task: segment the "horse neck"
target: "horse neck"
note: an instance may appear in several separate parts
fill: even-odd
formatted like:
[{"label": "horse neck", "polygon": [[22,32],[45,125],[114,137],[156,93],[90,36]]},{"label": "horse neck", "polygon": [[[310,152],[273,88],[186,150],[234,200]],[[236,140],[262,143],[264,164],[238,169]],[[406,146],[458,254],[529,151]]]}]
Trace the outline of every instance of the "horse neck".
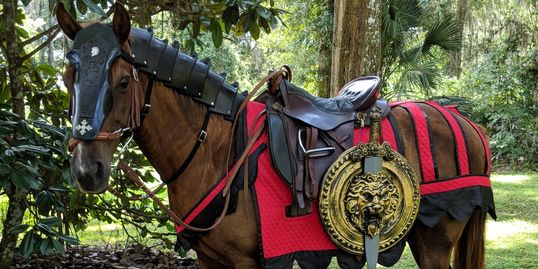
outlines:
[{"label": "horse neck", "polygon": [[[176,173],[191,151],[199,135],[207,109],[205,105],[195,102],[189,97],[178,93],[174,90],[167,87],[160,82],[155,82],[151,99],[151,108],[150,112],[139,129],[135,134],[135,140],[147,158],[159,174],[163,180],[167,180]],[[209,188],[215,184],[226,172],[226,161],[232,124],[219,115],[211,114],[207,130],[207,137],[198,150],[188,167],[183,174],[168,186],[171,209],[183,213],[187,211],[208,192]]]}]

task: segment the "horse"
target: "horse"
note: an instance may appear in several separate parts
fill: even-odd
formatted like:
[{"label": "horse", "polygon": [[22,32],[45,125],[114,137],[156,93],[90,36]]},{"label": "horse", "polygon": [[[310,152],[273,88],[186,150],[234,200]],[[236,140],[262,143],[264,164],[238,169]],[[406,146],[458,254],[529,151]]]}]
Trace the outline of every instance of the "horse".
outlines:
[{"label": "horse", "polygon": [[[71,172],[81,191],[89,193],[100,193],[106,190],[111,170],[111,159],[125,133],[132,132],[136,143],[162,178],[169,179],[167,188],[170,210],[184,217],[208,192],[230,168],[228,152],[236,142],[227,138],[234,136],[234,121],[229,119],[230,111],[219,113],[208,112],[212,105],[199,96],[193,96],[171,87],[166,81],[156,80],[150,70],[141,70],[133,59],[132,45],[136,43],[128,12],[121,4],[116,3],[112,22],[109,26],[96,23],[84,27],[72,18],[60,2],[55,12],[60,27],[65,35],[73,40],[87,28],[101,26],[111,30],[112,36],[104,36],[100,42],[105,44],[103,48],[91,43],[82,67],[80,55],[67,53],[69,62],[63,75],[64,82],[70,93],[72,109],[89,99],[95,100],[94,107],[76,108],[73,126],[79,137],[72,138]],[[484,238],[486,211],[492,211],[492,203],[484,208],[470,202],[464,195],[457,203],[450,199],[444,204],[443,198],[429,201],[424,196],[423,203],[439,204],[439,218],[433,227],[419,218],[414,223],[406,239],[418,266],[425,269],[442,268],[484,268]],[[258,228],[253,218],[255,207],[250,193],[243,189],[238,192],[235,212],[224,217],[216,227],[200,236],[192,245],[197,254],[199,268],[261,268]],[[439,110],[424,103],[417,103],[427,118],[430,130],[429,138],[436,141],[432,151],[436,160],[436,171],[440,178],[448,179],[457,176],[461,161],[457,158],[456,139]],[[489,158],[483,135],[472,123],[458,113],[454,113],[454,118],[466,140],[465,150],[468,154],[468,175],[487,175],[489,171]],[[400,106],[393,106],[391,113],[398,126],[403,154],[417,175],[421,175],[420,153],[417,149],[418,141],[415,137],[415,127],[407,108]],[[471,213],[456,217],[447,209],[462,206],[469,207]],[[95,115],[85,120],[82,110],[89,110]],[[231,155],[236,157],[241,153],[231,149]],[[485,183],[481,189],[486,192],[491,191]],[[149,113],[143,114],[150,107]],[[91,39],[91,35],[83,37]],[[156,54],[150,51],[148,55]]]}]

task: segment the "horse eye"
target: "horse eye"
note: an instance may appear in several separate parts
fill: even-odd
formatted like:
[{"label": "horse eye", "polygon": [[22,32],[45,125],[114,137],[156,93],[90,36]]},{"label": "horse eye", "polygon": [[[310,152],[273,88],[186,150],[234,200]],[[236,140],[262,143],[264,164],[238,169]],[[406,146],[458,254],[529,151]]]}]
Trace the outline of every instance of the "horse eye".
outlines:
[{"label": "horse eye", "polygon": [[121,78],[120,82],[116,87],[116,89],[122,91],[120,90],[125,90],[128,86],[130,81],[130,77],[129,76],[125,76]]}]

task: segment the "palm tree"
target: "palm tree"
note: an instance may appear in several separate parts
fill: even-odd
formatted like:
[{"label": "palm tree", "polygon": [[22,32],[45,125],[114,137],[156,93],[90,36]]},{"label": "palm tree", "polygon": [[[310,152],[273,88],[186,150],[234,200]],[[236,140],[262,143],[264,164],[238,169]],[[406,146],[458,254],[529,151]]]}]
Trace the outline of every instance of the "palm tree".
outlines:
[{"label": "palm tree", "polygon": [[400,99],[405,93],[418,92],[424,96],[431,96],[431,90],[435,85],[436,80],[440,73],[440,56],[446,52],[461,49],[461,37],[458,33],[458,27],[454,14],[448,14],[444,16],[438,16],[433,18],[423,2],[419,0],[387,0],[383,3],[382,26],[382,83],[385,99]]}]

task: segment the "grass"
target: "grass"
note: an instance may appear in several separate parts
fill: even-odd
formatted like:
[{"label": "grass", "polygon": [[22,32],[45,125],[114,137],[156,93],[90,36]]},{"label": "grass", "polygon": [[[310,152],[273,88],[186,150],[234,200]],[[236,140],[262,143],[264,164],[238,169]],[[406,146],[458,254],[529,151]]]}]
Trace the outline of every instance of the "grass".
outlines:
[{"label": "grass", "polygon": [[[486,240],[486,269],[538,269],[538,173],[530,173],[526,174],[496,174],[491,177],[496,207],[497,217],[497,221],[492,220],[488,220],[486,228],[487,229]],[[399,269],[417,269],[419,268],[415,263],[409,248],[406,248],[400,261],[390,268]],[[335,262],[330,268],[338,268]],[[387,268],[385,267],[379,266],[379,268]]]},{"label": "grass", "polygon": [[[528,173],[526,174],[496,174],[492,176],[492,181],[498,217],[497,221],[489,220],[487,224],[486,261],[486,269],[538,269],[538,173]],[[86,230],[78,233],[82,245],[125,245],[129,244],[126,233],[120,224],[103,224],[93,221]],[[401,260],[391,268],[400,269],[418,269],[414,262],[411,252],[406,248]],[[7,199],[0,198],[0,218],[7,205]],[[135,229],[127,226],[127,232],[136,237]],[[330,268],[338,268],[335,262]]]}]

